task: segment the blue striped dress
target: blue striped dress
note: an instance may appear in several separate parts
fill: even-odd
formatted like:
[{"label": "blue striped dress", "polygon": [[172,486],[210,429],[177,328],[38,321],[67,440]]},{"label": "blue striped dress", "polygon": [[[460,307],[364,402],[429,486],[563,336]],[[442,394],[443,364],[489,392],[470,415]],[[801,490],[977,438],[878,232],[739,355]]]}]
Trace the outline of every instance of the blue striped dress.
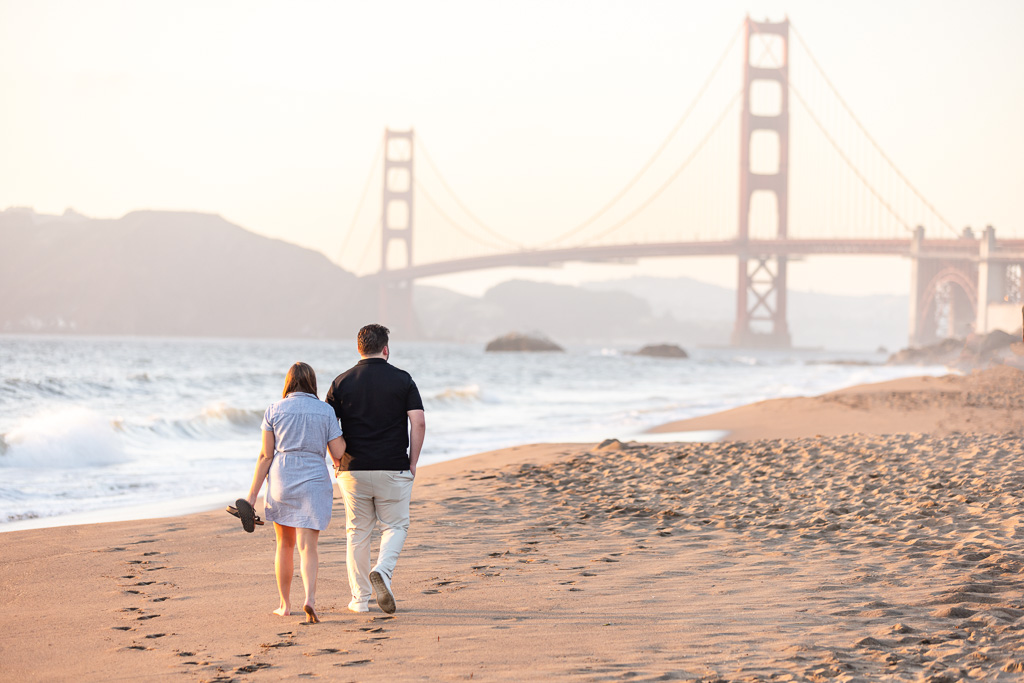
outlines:
[{"label": "blue striped dress", "polygon": [[265,520],[291,527],[325,530],[330,522],[333,502],[333,485],[326,462],[327,443],[342,434],[333,409],[313,394],[294,392],[267,408],[262,424],[262,430],[273,432],[275,439],[275,452],[268,475],[265,502]]}]

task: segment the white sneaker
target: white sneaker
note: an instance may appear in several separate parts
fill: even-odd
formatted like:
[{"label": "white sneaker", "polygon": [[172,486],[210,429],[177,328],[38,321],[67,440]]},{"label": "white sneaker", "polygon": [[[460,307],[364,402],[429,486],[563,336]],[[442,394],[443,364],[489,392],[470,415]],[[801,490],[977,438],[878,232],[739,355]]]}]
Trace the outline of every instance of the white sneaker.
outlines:
[{"label": "white sneaker", "polygon": [[360,613],[364,613],[369,611],[368,602],[360,602],[352,599],[348,605],[348,609],[353,612]]},{"label": "white sneaker", "polygon": [[376,601],[381,610],[390,615],[396,611],[396,606],[394,598],[387,580],[381,572],[375,570],[370,572],[369,577],[371,583],[376,593]]}]

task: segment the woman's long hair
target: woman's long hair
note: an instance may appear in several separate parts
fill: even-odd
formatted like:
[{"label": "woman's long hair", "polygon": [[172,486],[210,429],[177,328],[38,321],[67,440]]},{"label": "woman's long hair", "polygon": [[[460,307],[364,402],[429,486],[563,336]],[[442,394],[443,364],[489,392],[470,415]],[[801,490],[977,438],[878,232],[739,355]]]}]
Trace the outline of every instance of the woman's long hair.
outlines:
[{"label": "woman's long hair", "polygon": [[302,362],[295,362],[288,371],[286,377],[282,397],[283,398],[287,397],[290,393],[299,392],[309,393],[315,396],[317,395],[317,386],[315,373],[311,366]]}]

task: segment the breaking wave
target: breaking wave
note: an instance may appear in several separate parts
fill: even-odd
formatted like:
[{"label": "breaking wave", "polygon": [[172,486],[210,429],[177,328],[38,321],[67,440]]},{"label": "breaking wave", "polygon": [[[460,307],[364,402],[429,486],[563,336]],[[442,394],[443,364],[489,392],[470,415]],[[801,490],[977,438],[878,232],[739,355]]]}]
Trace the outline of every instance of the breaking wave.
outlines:
[{"label": "breaking wave", "polygon": [[112,422],[95,412],[84,408],[72,408],[63,410],[38,414],[0,437],[5,446],[0,451],[0,466],[50,469],[65,468],[81,468],[111,465],[123,462],[128,459]]}]

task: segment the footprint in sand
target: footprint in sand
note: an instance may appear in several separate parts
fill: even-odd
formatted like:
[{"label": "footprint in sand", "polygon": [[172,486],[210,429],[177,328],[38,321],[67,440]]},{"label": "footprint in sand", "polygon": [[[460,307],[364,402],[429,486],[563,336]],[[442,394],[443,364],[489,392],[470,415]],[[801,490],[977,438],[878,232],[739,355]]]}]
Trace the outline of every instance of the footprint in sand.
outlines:
[{"label": "footprint in sand", "polygon": [[353,666],[365,664],[370,663],[374,660],[371,659],[364,659],[360,660],[354,660],[340,663],[336,663],[334,666],[344,667],[349,666]]},{"label": "footprint in sand", "polygon": [[136,619],[138,620],[147,620],[159,617],[161,615],[157,614],[153,614],[151,615],[147,615],[140,616]]},{"label": "footprint in sand", "polygon": [[269,668],[272,666],[267,663],[261,663],[257,662],[252,664],[240,667],[236,669],[236,673],[253,673],[262,669]]},{"label": "footprint in sand", "polygon": [[169,599],[169,597],[160,597],[150,600],[153,602],[161,602],[165,601]]},{"label": "footprint in sand", "polygon": [[149,639],[153,639],[165,637],[168,634],[162,633],[157,633],[155,634],[150,634],[145,636],[145,638]]}]

